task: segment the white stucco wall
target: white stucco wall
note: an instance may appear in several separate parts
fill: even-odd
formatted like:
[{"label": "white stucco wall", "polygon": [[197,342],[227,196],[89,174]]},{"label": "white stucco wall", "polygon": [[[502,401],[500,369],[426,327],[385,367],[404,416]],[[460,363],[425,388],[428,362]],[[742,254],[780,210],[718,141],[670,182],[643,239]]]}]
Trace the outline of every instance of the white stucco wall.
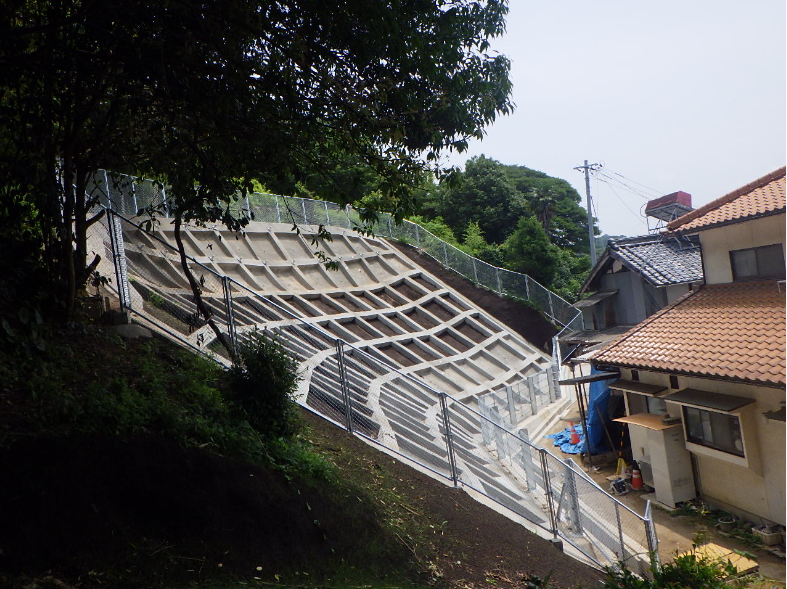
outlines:
[{"label": "white stucco wall", "polygon": [[730,260],[729,251],[769,245],[780,243],[784,250],[785,236],[785,214],[780,214],[699,232],[701,244],[706,284],[729,283],[733,281]]},{"label": "white stucco wall", "polygon": [[[738,511],[740,515],[748,516],[754,520],[758,517],[785,525],[785,479],[787,472],[785,445],[785,422],[766,419],[762,413],[778,410],[785,399],[785,390],[697,378],[679,377],[679,388],[690,388],[754,399],[755,402],[734,413],[739,416],[745,449],[745,459],[712,449],[689,444],[689,449],[695,457],[699,474],[698,485],[707,501]],[[640,381],[668,387],[668,394],[677,389],[669,389],[669,374],[644,371],[639,371]],[[683,415],[678,404],[667,403],[667,411],[673,415]],[[630,370],[622,369],[622,378],[630,379]]]}]

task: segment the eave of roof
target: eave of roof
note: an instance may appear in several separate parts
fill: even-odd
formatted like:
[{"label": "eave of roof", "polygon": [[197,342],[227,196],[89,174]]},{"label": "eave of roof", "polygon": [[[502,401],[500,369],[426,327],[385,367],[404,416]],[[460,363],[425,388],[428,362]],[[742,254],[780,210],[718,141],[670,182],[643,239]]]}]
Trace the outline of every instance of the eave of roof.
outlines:
[{"label": "eave of roof", "polygon": [[705,286],[689,293],[650,317],[595,354],[593,360],[599,364],[635,368],[782,388],[785,382],[784,365],[785,343],[785,295],[777,286],[776,280]]},{"label": "eave of roof", "polygon": [[668,223],[666,227],[667,232],[676,234],[693,233],[757,218],[769,216],[782,213],[786,210],[784,205],[770,210],[740,216],[718,222],[714,222],[699,226],[693,222],[736,200],[785,177],[787,169],[782,167],[752,182],[700,207]]}]

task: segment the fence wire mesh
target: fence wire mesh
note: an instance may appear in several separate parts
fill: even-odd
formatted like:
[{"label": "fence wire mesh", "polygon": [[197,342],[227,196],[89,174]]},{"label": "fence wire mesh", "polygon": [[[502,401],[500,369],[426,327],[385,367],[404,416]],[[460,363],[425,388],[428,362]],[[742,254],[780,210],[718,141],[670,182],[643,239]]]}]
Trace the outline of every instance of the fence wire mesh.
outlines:
[{"label": "fence wire mesh", "polygon": [[[652,525],[594,484],[579,468],[532,444],[527,431],[515,429],[517,423],[559,397],[553,369],[547,369],[520,382],[479,397],[477,410],[392,367],[377,349],[354,347],[285,308],[278,299],[266,297],[224,276],[215,268],[189,260],[188,264],[199,285],[206,306],[221,333],[234,343],[244,341],[253,330],[262,328],[275,337],[299,364],[302,377],[297,401],[334,422],[395,452],[448,480],[473,489],[538,526],[561,537],[597,564],[613,566],[621,560],[634,562],[644,574],[649,564],[647,547],[656,545]],[[90,245],[107,255],[102,267],[116,276],[116,285],[121,298],[125,282],[127,307],[195,348],[210,351],[227,361],[227,354],[198,310],[168,228],[151,234],[125,218],[110,213],[95,228]],[[300,199],[289,207],[312,224],[320,217],[342,216],[352,224],[353,214],[334,206]],[[281,198],[264,195],[265,201],[250,202],[251,214],[273,216]],[[410,226],[419,241],[446,257],[448,248],[435,237]],[[525,286],[533,291],[536,284],[525,277]]]}]

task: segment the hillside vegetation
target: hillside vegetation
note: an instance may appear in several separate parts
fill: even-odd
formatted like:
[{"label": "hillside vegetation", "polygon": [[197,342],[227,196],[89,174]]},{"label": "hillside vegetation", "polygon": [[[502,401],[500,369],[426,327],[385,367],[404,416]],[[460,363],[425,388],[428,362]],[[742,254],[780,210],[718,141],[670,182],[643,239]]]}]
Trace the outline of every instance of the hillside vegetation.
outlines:
[{"label": "hillside vegetation", "polygon": [[212,363],[159,340],[123,340],[105,326],[76,323],[9,344],[5,339],[0,358],[1,450],[0,521],[0,585],[15,587],[155,587],[263,585],[289,587],[338,586],[526,586],[527,578],[552,574],[553,586],[595,585],[599,575],[464,494],[420,474],[321,419],[290,406],[287,430],[276,436],[252,427],[254,408],[244,404],[227,373]]}]

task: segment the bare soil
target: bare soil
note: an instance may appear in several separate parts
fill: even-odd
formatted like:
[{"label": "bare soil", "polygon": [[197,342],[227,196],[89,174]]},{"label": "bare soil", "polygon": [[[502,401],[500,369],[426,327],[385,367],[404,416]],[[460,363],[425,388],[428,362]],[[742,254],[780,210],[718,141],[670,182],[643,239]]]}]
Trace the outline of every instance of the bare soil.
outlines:
[{"label": "bare soil", "polygon": [[495,292],[480,286],[452,271],[447,269],[434,259],[412,246],[391,240],[390,244],[428,272],[478,306],[527,340],[547,353],[551,352],[552,338],[558,330],[537,311],[525,304],[502,296]]}]

